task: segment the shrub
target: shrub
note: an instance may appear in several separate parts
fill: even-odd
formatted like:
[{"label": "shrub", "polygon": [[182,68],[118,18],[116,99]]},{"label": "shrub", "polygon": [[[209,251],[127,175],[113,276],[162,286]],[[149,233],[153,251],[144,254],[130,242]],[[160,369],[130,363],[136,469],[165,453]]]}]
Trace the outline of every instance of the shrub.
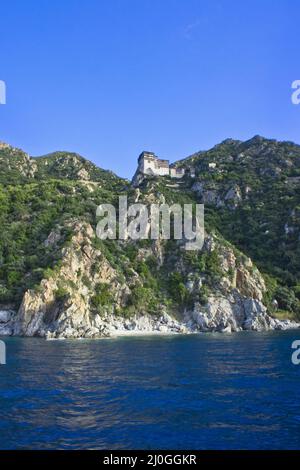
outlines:
[{"label": "shrub", "polygon": [[158,301],[153,292],[150,288],[139,286],[137,286],[132,289],[132,293],[130,298],[127,304],[134,306],[136,310],[144,311],[148,311],[150,313],[156,313],[158,305]]},{"label": "shrub", "polygon": [[113,299],[112,295],[110,291],[110,287],[109,284],[105,283],[99,283],[96,287],[95,291],[95,295],[91,298],[91,302],[94,307],[98,308],[102,306],[107,306],[111,304]]},{"label": "shrub", "polygon": [[190,298],[190,294],[184,283],[184,279],[182,274],[178,272],[174,272],[169,276],[168,285],[168,290],[173,300],[182,304],[189,302]]},{"label": "shrub", "polygon": [[58,301],[63,301],[67,298],[69,294],[67,289],[63,287],[58,287],[58,288],[55,292],[55,299]]},{"label": "shrub", "polygon": [[286,287],[278,286],[275,292],[275,297],[278,303],[278,305],[279,309],[283,310],[292,311],[293,309],[296,305],[296,299],[295,294],[292,289],[290,289]]}]

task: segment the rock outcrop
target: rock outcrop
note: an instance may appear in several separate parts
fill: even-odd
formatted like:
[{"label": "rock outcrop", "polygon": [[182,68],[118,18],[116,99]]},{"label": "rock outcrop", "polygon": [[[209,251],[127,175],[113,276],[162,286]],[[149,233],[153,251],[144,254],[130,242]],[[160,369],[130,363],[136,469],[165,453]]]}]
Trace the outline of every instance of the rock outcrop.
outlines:
[{"label": "rock outcrop", "polygon": [[[13,335],[44,336],[55,331],[56,336],[71,337],[88,337],[101,334],[101,330],[96,328],[95,318],[91,312],[91,301],[99,283],[108,285],[114,296],[114,309],[122,307],[129,290],[126,284],[121,284],[117,279],[118,275],[100,251],[92,246],[92,241],[95,235],[92,227],[88,224],[75,222],[70,224],[74,232],[70,246],[63,248],[61,261],[59,270],[51,275],[49,279],[43,279],[38,290],[29,290],[25,293],[19,309],[13,320]],[[56,237],[50,234],[46,242],[55,241]]]},{"label": "rock outcrop", "polygon": [[245,330],[264,331],[280,329],[299,328],[299,324],[295,322],[286,321],[282,321],[275,319],[268,315],[266,307],[260,301],[250,298],[243,297],[236,293],[234,293],[227,297],[210,297],[205,306],[195,305],[194,309],[187,314],[187,325],[192,331],[219,332],[225,332],[230,333]]},{"label": "rock outcrop", "polygon": [[[155,313],[142,312],[124,315],[124,310],[134,287],[143,284],[140,275],[132,269],[130,273],[130,280],[120,279],[120,275],[100,249],[94,247],[93,241],[95,237],[93,228],[87,223],[71,222],[67,225],[73,232],[70,244],[62,248],[59,269],[55,270],[46,278],[42,280],[38,289],[26,291],[21,304],[17,312],[6,310],[0,311],[0,335],[42,336],[48,339],[65,338],[95,338],[119,335],[142,334],[153,334],[190,333],[216,331],[221,332],[235,332],[243,330],[263,331],[273,329],[283,329],[299,326],[291,322],[281,322],[271,317],[262,302],[265,285],[262,277],[249,258],[237,256],[229,245],[223,245],[219,239],[210,235],[206,236],[204,250],[205,254],[218,253],[218,264],[221,275],[216,281],[206,301],[201,303],[196,299],[202,291],[204,277],[199,277],[189,265],[181,261],[179,266],[186,278],[186,289],[193,300],[193,306],[175,312],[162,303]],[[156,241],[151,248],[142,248],[137,253],[137,262],[142,262],[154,254],[158,259],[158,267],[167,262],[167,256],[160,241]],[[108,286],[111,302],[95,307],[93,300],[99,286]],[[49,234],[45,243],[55,245],[61,238],[60,232],[57,228]]]}]

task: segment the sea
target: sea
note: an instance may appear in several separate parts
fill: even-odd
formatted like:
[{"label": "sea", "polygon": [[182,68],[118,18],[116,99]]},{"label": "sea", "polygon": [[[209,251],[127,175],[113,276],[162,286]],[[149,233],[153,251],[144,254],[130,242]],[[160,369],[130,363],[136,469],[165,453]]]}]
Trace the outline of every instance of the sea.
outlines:
[{"label": "sea", "polygon": [[7,364],[0,366],[0,449],[7,449],[198,449],[300,449],[300,366],[292,363],[292,342],[300,338],[300,330],[262,332],[244,332],[232,334],[216,333],[108,338],[96,340],[66,340],[48,341],[37,338],[1,338],[6,342]]}]

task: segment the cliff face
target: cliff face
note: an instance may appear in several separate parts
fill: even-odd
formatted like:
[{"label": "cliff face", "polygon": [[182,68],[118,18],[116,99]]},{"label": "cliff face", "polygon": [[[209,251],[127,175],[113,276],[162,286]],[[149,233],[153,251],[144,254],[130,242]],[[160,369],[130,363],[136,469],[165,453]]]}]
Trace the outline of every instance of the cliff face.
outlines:
[{"label": "cliff face", "polygon": [[186,168],[193,166],[196,170],[196,178],[185,181],[186,189],[193,191],[198,202],[204,203],[206,207],[206,224],[220,231],[224,237],[253,260],[265,277],[268,293],[265,299],[268,309],[276,315],[276,307],[289,316],[300,317],[300,193],[299,189],[300,179],[300,146],[290,142],[281,142],[256,136],[245,142],[228,139],[207,151],[198,152],[177,164]]},{"label": "cliff face", "polygon": [[119,309],[123,305],[129,290],[125,284],[121,284],[117,278],[117,273],[102,254],[100,250],[95,249],[92,245],[92,240],[95,236],[92,227],[88,224],[74,222],[68,225],[73,232],[70,244],[61,250],[61,260],[59,269],[52,273],[48,279],[43,279],[36,290],[29,290],[25,293],[20,307],[14,320],[13,334],[31,336],[38,335],[43,336],[50,333],[67,337],[88,337],[101,334],[102,330],[99,321],[99,315],[93,310],[92,301],[99,285],[109,286],[109,290],[113,300],[113,310]]},{"label": "cliff face", "polygon": [[[291,281],[293,289],[288,290],[279,270],[262,274],[248,254],[252,251],[252,240],[246,239],[247,230],[253,234],[253,226],[243,227],[249,204],[263,208],[268,202],[262,189],[263,179],[249,180],[249,172],[253,171],[256,175],[266,173],[266,155],[270,156],[270,181],[278,181],[275,170],[280,162],[285,169],[292,167],[283,161],[291,161],[294,168],[298,159],[291,155],[299,150],[288,145],[289,150],[279,147],[281,155],[275,154],[276,146],[254,138],[253,144],[228,141],[204,154],[200,153],[179,164],[187,167],[192,164],[198,172],[195,178],[185,177],[180,184],[175,184],[168,178],[144,178],[135,189],[131,187],[124,180],[97,168],[76,154],[60,152],[38,159],[32,159],[21,151],[5,145],[0,148],[0,163],[9,158],[9,184],[0,183],[1,221],[3,229],[0,235],[0,335],[42,336],[48,338],[89,338],[141,332],[184,333],[203,331],[219,331],[262,330],[298,327],[298,323],[276,319],[276,309],[283,298],[294,313],[297,299],[296,281]],[[186,252],[183,241],[112,241],[100,241],[95,234],[97,205],[109,202],[116,204],[118,195],[128,195],[129,202],[156,203],[188,203],[205,202],[207,209],[205,242],[202,251]],[[292,207],[286,207],[288,223],[283,231],[286,243],[296,243],[298,220],[296,191],[292,196]],[[235,172],[239,172],[239,182],[229,170],[228,162],[236,161]],[[258,241],[267,259],[273,246]],[[249,162],[248,178],[238,161]],[[254,259],[264,268],[259,255],[254,251]],[[224,239],[224,232],[231,241],[239,233],[236,244]],[[252,222],[260,233],[256,213]],[[276,215],[267,214],[269,227]],[[284,191],[280,185],[279,208]],[[232,234],[229,229],[232,219],[235,224]],[[212,167],[208,165],[211,159],[218,163]],[[3,165],[0,176],[4,182]],[[294,276],[292,267],[289,275]]]},{"label": "cliff face", "polygon": [[[94,247],[95,235],[93,228],[87,223],[69,222],[68,227],[74,232],[68,246],[62,248],[59,268],[52,272],[48,278],[42,280],[36,289],[26,291],[18,311],[10,316],[8,312],[0,321],[0,333],[7,334],[53,338],[90,338],[138,332],[187,333],[202,331],[215,331],[232,332],[244,329],[263,330],[291,327],[295,325],[273,319],[268,314],[262,301],[265,290],[265,283],[258,270],[254,268],[250,259],[237,256],[229,246],[225,246],[216,238],[207,235],[203,255],[210,255],[216,252],[218,273],[207,291],[207,298],[203,298],[203,290],[206,280],[195,266],[191,266],[189,261],[180,255],[176,261],[178,270],[184,283],[183,287],[186,298],[179,306],[169,301],[168,295],[161,286],[154,286],[152,296],[158,295],[157,290],[161,291],[160,302],[156,304],[155,311],[149,311],[147,304],[140,306],[135,310],[128,311],[128,305],[132,307],[132,297],[136,289],[144,285],[144,277],[129,266],[127,277],[122,278],[102,251]],[[142,262],[159,250],[161,258],[160,272],[169,272],[170,255],[162,244],[156,242],[153,246],[138,250],[136,257]],[[50,232],[46,243],[55,244],[59,238],[59,232]]]}]

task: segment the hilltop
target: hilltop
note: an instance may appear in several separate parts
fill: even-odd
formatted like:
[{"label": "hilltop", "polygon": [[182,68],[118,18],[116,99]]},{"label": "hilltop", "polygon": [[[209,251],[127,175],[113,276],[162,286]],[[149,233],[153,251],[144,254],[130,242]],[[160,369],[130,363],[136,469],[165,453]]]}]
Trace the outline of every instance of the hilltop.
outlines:
[{"label": "hilltop", "polygon": [[38,157],[32,157],[20,149],[13,147],[6,143],[0,142],[0,182],[4,184],[14,184],[29,183],[35,181],[43,181],[51,179],[61,179],[102,182],[113,184],[121,180],[111,171],[101,169],[94,164],[77,153],[64,151],[57,151]]}]

